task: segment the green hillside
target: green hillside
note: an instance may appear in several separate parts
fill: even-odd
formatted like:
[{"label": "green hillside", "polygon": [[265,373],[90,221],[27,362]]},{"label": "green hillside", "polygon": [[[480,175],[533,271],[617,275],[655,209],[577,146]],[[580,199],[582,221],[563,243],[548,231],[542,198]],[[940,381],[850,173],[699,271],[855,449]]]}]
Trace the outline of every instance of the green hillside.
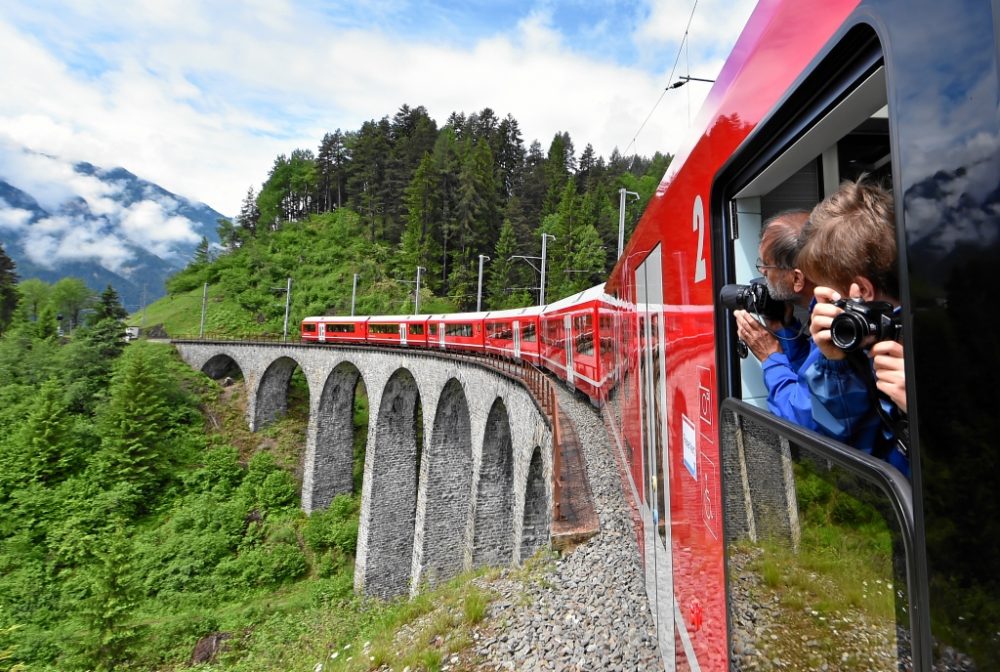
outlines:
[{"label": "green hillside", "polygon": [[[402,268],[387,245],[369,242],[357,214],[345,208],[284,225],[280,230],[264,233],[213,259],[194,262],[168,281],[168,295],[129,317],[129,324],[174,337],[200,334],[204,287],[208,284],[204,334],[233,337],[283,334],[287,278],[293,280],[289,313],[289,335],[296,334],[298,322],[307,315],[350,315],[353,276],[359,274],[356,302],[357,314],[408,313],[413,311],[413,281],[410,271]],[[433,296],[425,284],[421,292],[421,312],[444,312],[456,310],[456,303]]]}]

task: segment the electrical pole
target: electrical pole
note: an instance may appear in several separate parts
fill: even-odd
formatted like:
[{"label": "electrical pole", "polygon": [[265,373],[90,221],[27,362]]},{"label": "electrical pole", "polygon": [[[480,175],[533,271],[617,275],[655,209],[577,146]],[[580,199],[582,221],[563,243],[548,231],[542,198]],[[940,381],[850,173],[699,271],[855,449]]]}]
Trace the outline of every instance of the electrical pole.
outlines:
[{"label": "electrical pole", "polygon": [[359,274],[354,272],[353,279],[352,293],[351,310],[351,316],[353,317],[355,314],[355,308],[356,290]]},{"label": "electrical pole", "polygon": [[479,261],[478,283],[477,296],[477,306],[476,311],[480,313],[481,309],[482,282],[483,276],[483,268],[484,260],[488,262],[491,258],[487,255],[479,254]]},{"label": "electrical pole", "polygon": [[200,331],[199,338],[204,338],[204,331],[206,311],[208,282],[204,283],[201,316],[200,327]]},{"label": "electrical pole", "polygon": [[420,290],[420,279],[421,271],[426,271],[427,269],[421,266],[417,266],[416,271],[415,305],[414,310],[414,315],[419,314]]},{"label": "electrical pole", "polygon": [[556,240],[556,236],[542,232],[541,280],[540,279],[539,300],[539,305],[545,305],[545,287],[546,271],[547,239],[550,238]]},{"label": "electrical pole", "polygon": [[292,280],[290,277],[287,279],[285,313],[284,317],[283,336],[283,341],[287,340],[288,323],[290,304],[290,296]]}]

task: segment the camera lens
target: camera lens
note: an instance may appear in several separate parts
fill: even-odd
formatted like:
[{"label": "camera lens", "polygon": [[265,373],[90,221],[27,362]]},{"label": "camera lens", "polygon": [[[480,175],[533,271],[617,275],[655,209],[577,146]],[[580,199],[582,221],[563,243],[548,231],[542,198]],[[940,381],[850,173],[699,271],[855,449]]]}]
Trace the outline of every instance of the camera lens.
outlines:
[{"label": "camera lens", "polygon": [[833,319],[830,330],[833,343],[839,348],[847,352],[858,349],[864,340],[870,333],[869,324],[863,317],[851,312],[844,312],[839,314]]}]

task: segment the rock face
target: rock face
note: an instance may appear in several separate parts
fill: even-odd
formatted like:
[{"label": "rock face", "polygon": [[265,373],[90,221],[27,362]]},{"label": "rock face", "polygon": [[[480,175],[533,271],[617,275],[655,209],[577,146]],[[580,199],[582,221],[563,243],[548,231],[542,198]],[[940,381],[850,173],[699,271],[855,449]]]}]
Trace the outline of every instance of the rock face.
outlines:
[{"label": "rock face", "polygon": [[190,666],[206,663],[214,662],[220,652],[224,650],[226,641],[232,638],[232,634],[224,632],[215,632],[204,637],[197,642],[189,662]]}]

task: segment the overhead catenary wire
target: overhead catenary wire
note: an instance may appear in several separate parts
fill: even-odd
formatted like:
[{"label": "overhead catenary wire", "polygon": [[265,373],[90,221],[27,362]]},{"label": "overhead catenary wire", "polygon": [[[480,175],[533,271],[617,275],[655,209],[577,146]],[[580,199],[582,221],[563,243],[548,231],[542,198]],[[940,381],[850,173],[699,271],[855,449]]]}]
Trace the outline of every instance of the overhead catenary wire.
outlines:
[{"label": "overhead catenary wire", "polygon": [[[690,28],[698,5],[698,0],[695,0],[692,10],[674,61],[669,75],[667,79],[668,84],[664,88],[660,96],[654,104],[644,120],[635,133],[631,141],[623,152],[623,156],[627,155],[629,151],[636,143],[638,137],[650,119],[668,91],[676,86],[669,83],[673,81],[675,72],[681,56],[687,42]],[[630,162],[630,167],[635,158],[633,154],[632,162]]]}]

